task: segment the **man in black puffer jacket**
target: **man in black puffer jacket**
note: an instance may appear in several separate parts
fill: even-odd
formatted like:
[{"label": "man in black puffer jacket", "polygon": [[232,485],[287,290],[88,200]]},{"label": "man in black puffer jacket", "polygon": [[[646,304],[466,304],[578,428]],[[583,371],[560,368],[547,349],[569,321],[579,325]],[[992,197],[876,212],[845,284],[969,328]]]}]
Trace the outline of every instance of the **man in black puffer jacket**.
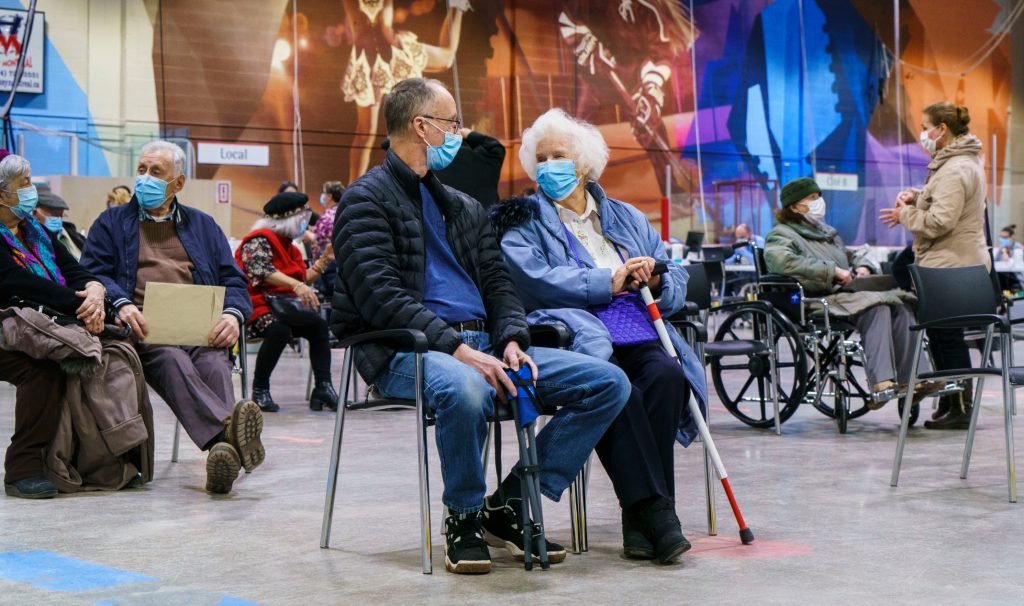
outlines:
[{"label": "man in black puffer jacket", "polygon": [[[523,545],[520,521],[520,478],[513,471],[497,493],[485,499],[486,484],[480,456],[487,433],[487,417],[496,396],[516,392],[504,369],[529,367],[543,401],[560,409],[538,436],[542,494],[557,501],[628,398],[630,382],[618,367],[588,356],[553,349],[531,348],[525,315],[484,210],[475,199],[441,184],[433,172],[445,168],[460,147],[458,112],[453,98],[439,81],[414,78],[398,83],[384,101],[384,115],[391,147],[383,164],[370,170],[345,191],[337,214],[333,237],[339,273],[332,302],[331,329],[341,339],[372,330],[412,328],[425,332],[430,350],[424,357],[424,399],[436,416],[436,438],[445,486],[443,500],[448,510],[445,525],[447,571],[476,574],[491,570],[487,542],[522,557]],[[356,361],[360,374],[386,397],[414,397],[414,356],[379,346],[362,347]],[[565,548],[549,542],[547,549],[552,563],[564,560]]]}]

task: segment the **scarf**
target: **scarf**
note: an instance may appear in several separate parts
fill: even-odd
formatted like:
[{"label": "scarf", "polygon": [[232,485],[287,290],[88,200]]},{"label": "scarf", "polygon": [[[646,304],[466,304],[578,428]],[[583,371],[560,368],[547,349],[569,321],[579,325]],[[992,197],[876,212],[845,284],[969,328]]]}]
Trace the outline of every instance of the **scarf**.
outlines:
[{"label": "scarf", "polygon": [[38,276],[65,286],[66,281],[56,263],[55,254],[52,241],[48,233],[34,217],[28,217],[23,224],[26,243],[17,237],[6,225],[0,224],[0,236],[10,249],[12,257],[17,264],[28,271]]}]

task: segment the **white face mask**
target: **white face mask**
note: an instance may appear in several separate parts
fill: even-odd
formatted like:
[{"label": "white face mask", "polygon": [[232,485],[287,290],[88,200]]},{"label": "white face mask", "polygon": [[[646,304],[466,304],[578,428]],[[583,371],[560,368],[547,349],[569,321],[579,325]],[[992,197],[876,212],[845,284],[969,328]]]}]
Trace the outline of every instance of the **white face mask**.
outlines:
[{"label": "white face mask", "polygon": [[934,156],[937,150],[936,145],[937,141],[930,138],[929,134],[935,127],[928,129],[921,132],[919,138],[920,143],[922,146],[929,154]]},{"label": "white face mask", "polygon": [[817,223],[821,223],[824,219],[826,211],[826,203],[820,196],[819,197],[811,201],[807,204],[808,210],[805,215],[808,219]]}]

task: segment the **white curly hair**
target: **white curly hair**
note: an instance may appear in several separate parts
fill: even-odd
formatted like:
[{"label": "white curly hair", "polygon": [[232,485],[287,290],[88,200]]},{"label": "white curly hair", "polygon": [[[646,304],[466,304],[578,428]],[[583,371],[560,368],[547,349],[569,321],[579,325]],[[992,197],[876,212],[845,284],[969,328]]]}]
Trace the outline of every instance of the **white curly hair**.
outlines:
[{"label": "white curly hair", "polygon": [[540,142],[548,137],[562,135],[568,139],[572,155],[578,169],[582,171],[587,181],[597,181],[608,163],[609,149],[601,133],[594,125],[570,116],[560,108],[553,108],[538,117],[534,123],[523,132],[519,156],[521,165],[532,180],[536,180],[536,169],[537,165],[536,150]]}]

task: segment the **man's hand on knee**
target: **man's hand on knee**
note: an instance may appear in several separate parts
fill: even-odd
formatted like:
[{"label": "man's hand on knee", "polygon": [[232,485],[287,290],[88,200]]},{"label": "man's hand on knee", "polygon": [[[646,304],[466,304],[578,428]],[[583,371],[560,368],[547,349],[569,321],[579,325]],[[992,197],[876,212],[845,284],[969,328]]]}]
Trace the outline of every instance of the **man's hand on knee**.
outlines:
[{"label": "man's hand on knee", "polygon": [[462,343],[452,355],[459,361],[469,366],[482,375],[486,382],[495,390],[502,401],[507,401],[506,394],[510,393],[515,397],[517,390],[505,371],[505,366],[495,357],[478,351]]},{"label": "man's hand on knee", "polygon": [[240,333],[240,329],[237,317],[229,313],[224,313],[212,330],[208,338],[210,347],[217,348],[223,348],[232,347],[238,339]]}]

